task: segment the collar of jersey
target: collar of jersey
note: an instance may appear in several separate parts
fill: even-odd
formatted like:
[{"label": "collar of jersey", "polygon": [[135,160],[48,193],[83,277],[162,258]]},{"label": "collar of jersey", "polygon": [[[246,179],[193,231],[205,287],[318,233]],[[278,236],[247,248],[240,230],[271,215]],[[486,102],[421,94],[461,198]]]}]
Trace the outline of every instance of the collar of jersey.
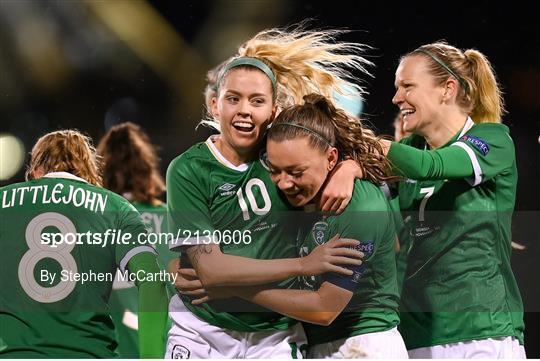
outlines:
[{"label": "collar of jersey", "polygon": [[86,183],[88,183],[87,181],[70,173],[66,172],[51,172],[43,176],[45,178],[58,178],[69,179],[78,181]]},{"label": "collar of jersey", "polygon": [[[452,137],[444,146],[440,147],[443,148],[450,145],[458,140],[473,127],[475,123],[474,122],[470,116],[469,116],[466,121],[466,122],[461,130],[457,135],[457,136]],[[427,150],[429,149],[427,142],[426,143],[424,149]]]},{"label": "collar of jersey", "polygon": [[471,117],[468,117],[465,124],[463,128],[459,134],[457,138],[458,140],[474,126],[474,123]]},{"label": "collar of jersey", "polygon": [[209,149],[216,159],[217,160],[223,165],[228,168],[238,171],[243,172],[247,171],[250,165],[245,163],[238,166],[236,166],[229,161],[223,156],[215,145],[214,142],[219,136],[220,135],[212,135],[207,139],[205,143],[206,143]]}]

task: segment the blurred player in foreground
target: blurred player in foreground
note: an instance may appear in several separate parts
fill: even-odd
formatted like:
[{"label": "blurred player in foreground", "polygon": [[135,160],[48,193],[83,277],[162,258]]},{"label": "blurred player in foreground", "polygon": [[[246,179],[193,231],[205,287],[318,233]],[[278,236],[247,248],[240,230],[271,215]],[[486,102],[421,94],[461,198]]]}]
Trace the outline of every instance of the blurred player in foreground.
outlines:
[{"label": "blurred player in foreground", "polygon": [[141,357],[163,357],[163,330],[165,326],[167,301],[165,286],[160,277],[154,249],[144,244],[146,231],[137,211],[124,198],[100,187],[99,163],[89,138],[74,130],[63,130],[47,134],[38,140],[32,151],[26,182],[10,185],[0,189],[2,206],[0,218],[2,223],[0,238],[3,247],[0,257],[2,268],[0,275],[0,356],[11,358],[112,358],[117,356],[115,350],[117,346],[114,327],[108,308],[109,295],[117,268],[133,279],[139,290],[140,315],[139,320]]}]

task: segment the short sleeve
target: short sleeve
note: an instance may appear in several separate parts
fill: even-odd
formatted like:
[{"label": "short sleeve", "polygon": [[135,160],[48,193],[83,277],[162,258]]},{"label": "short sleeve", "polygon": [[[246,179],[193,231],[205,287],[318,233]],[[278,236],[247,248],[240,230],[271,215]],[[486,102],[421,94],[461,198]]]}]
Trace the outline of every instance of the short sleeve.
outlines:
[{"label": "short sleeve", "polygon": [[204,178],[205,174],[204,170],[200,166],[197,170],[197,161],[183,156],[180,156],[171,163],[167,171],[166,181],[167,193],[167,199],[168,229],[171,234],[173,239],[169,246],[170,249],[175,249],[182,246],[194,245],[198,242],[210,243],[212,240],[210,236],[214,230],[210,215],[210,203],[207,189],[208,187],[208,181]]},{"label": "short sleeve", "polygon": [[476,125],[472,128],[464,135],[450,146],[462,148],[466,152],[474,171],[474,176],[467,179],[470,184],[475,186],[492,178],[510,168],[515,162],[515,150],[512,138],[510,137],[508,129],[505,125],[494,123],[485,123]]}]

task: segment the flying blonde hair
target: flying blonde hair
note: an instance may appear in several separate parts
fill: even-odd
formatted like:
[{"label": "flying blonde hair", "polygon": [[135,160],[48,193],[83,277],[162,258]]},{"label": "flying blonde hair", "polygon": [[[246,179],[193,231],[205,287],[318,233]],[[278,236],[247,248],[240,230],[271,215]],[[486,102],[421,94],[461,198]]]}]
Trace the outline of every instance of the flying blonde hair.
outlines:
[{"label": "flying blonde hair", "polygon": [[[335,38],[348,31],[342,30],[304,30],[305,23],[291,27],[282,29],[275,28],[262,31],[246,42],[239,49],[237,55],[233,57],[225,65],[221,64],[221,72],[218,77],[216,88],[219,95],[219,79],[223,79],[230,70],[226,65],[239,57],[250,57],[259,59],[270,67],[277,81],[277,95],[275,101],[277,105],[281,109],[297,104],[302,104],[304,96],[313,93],[321,94],[331,100],[334,93],[349,95],[352,89],[362,96],[368,92],[358,84],[355,72],[371,76],[367,68],[374,64],[361,55],[370,47],[363,44],[348,42],[337,42]],[[214,119],[207,119],[201,122],[219,130],[219,123]],[[237,68],[254,68],[248,65],[242,65]]]},{"label": "flying blonde hair", "polygon": [[83,179],[96,186],[101,186],[100,163],[96,150],[92,144],[92,139],[76,130],[59,130],[47,134],[38,139],[32,150],[30,163],[26,175],[27,180],[35,179],[42,175],[52,172],[68,172]]}]

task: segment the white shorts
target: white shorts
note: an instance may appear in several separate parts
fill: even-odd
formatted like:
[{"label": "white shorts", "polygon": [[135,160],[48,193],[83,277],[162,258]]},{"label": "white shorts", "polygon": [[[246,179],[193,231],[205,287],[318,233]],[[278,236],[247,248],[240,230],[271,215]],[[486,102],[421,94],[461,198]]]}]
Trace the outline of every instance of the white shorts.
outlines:
[{"label": "white shorts", "polygon": [[171,300],[169,307],[169,315],[173,322],[168,334],[165,358],[194,358],[198,359],[209,358],[225,358],[229,359],[238,358],[283,358],[287,359],[302,358],[300,350],[306,343],[306,337],[300,322],[287,330],[278,331],[244,332],[222,329],[206,322],[199,318],[187,309],[176,294]]},{"label": "white shorts", "polygon": [[414,359],[418,358],[422,359],[439,358],[467,359],[472,358],[505,359],[525,359],[526,357],[524,346],[520,345],[518,340],[514,337],[510,337],[491,338],[480,340],[474,340],[426,347],[409,350],[409,357]]},{"label": "white shorts", "polygon": [[312,346],[309,351],[308,358],[375,358],[398,359],[408,359],[408,354],[404,342],[396,327],[386,331],[364,334]]}]

